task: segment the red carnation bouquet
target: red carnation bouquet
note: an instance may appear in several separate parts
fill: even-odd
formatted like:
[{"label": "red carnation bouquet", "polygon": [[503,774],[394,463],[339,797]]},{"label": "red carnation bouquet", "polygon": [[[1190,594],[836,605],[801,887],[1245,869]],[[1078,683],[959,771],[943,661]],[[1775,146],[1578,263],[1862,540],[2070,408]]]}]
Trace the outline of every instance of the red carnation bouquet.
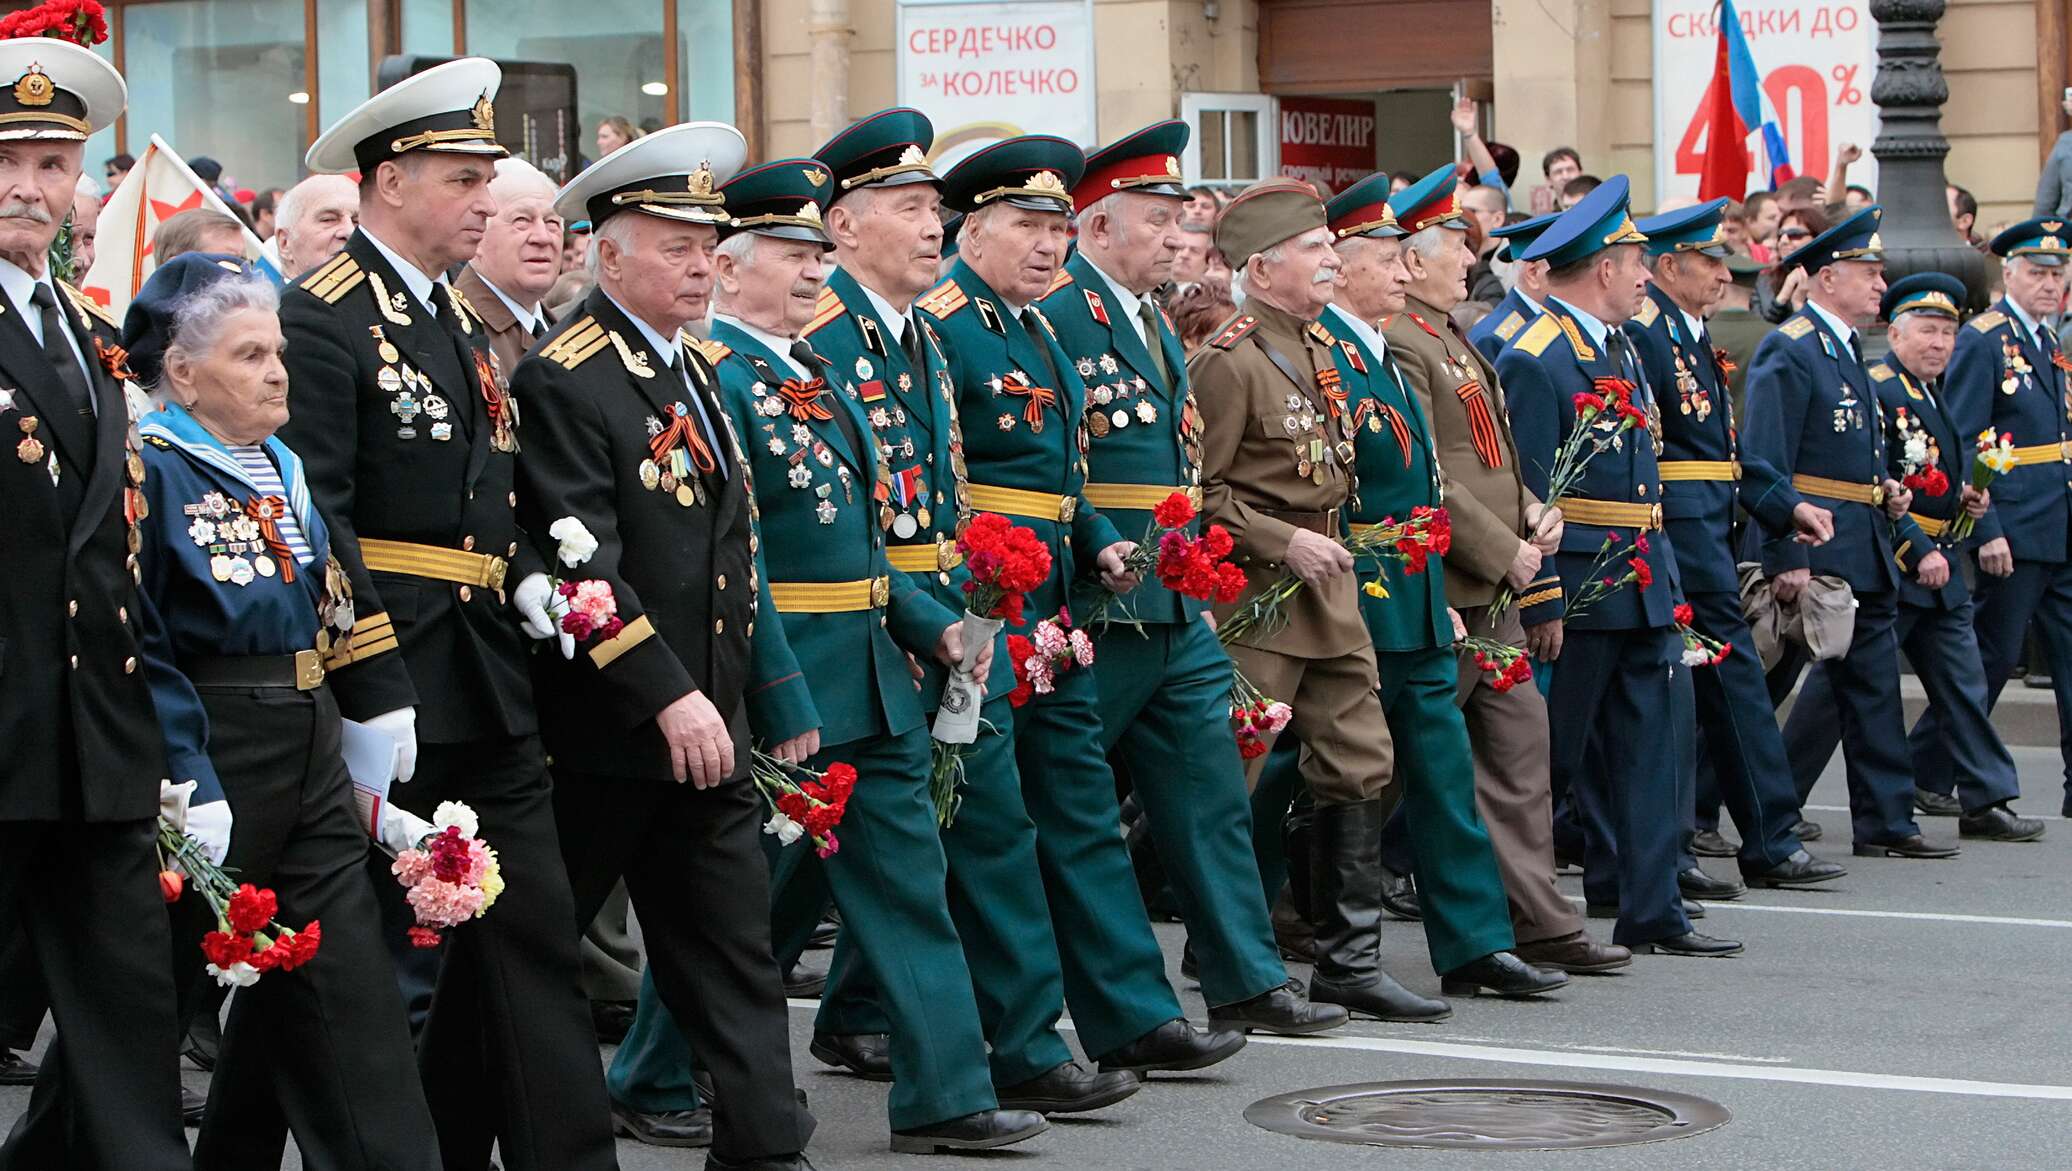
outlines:
[{"label": "red carnation bouquet", "polygon": [[1268,752],[1270,738],[1281,732],[1292,719],[1292,708],[1286,703],[1267,696],[1233,665],[1230,704],[1230,715],[1241,760],[1251,760]]},{"label": "red carnation bouquet", "polygon": [[[1167,588],[1192,599],[1219,604],[1234,603],[1247,585],[1243,571],[1226,560],[1234,548],[1233,540],[1221,525],[1211,525],[1197,538],[1187,532],[1199,513],[1188,493],[1176,490],[1154,507],[1144,535],[1124,562],[1125,570],[1140,577],[1154,576]],[[1120,602],[1120,595],[1104,588],[1089,620],[1090,625],[1107,621]],[[1134,616],[1124,609],[1117,620],[1140,627]]]},{"label": "red carnation bouquet", "polygon": [[47,0],[43,4],[9,14],[0,20],[0,39],[44,37],[68,41],[88,48],[108,39],[109,32],[103,5],[95,0]]},{"label": "red carnation bouquet", "polygon": [[1946,473],[1938,466],[1940,458],[1939,445],[1920,418],[1911,414],[1904,406],[1895,409],[1894,424],[1899,440],[1899,461],[1902,486],[1930,497],[1940,497],[1947,493],[1950,485]]},{"label": "red carnation bouquet", "polygon": [[1645,532],[1636,532],[1633,543],[1622,546],[1619,532],[1609,531],[1576,593],[1564,605],[1564,620],[1572,619],[1626,586],[1633,585],[1644,591],[1655,583],[1652,568],[1644,557],[1651,549]]},{"label": "red carnation bouquet", "polygon": [[[1596,455],[1616,445],[1628,431],[1647,428],[1647,413],[1633,402],[1634,383],[1620,378],[1595,378],[1592,391],[1573,395],[1574,422],[1558,450],[1550,472],[1546,500],[1551,506],[1568,494]],[[1508,584],[1501,584],[1487,613],[1492,623],[1515,602],[1515,593]]]},{"label": "red carnation bouquet", "polygon": [[962,657],[945,682],[931,734],[945,744],[971,744],[977,739],[983,696],[983,682],[974,677],[978,657],[1007,622],[1021,627],[1026,595],[1046,583],[1053,564],[1048,545],[1030,529],[1015,525],[1004,516],[991,512],[974,515],[957,542],[971,577],[963,586],[967,599],[964,615]]},{"label": "red carnation bouquet", "polygon": [[[1450,519],[1445,509],[1418,506],[1409,519],[1399,522],[1387,517],[1382,523],[1361,527],[1340,542],[1357,558],[1391,559],[1403,562],[1407,573],[1425,573],[1431,555],[1442,555],[1450,549]],[[1305,585],[1294,573],[1285,573],[1282,578],[1253,596],[1250,602],[1219,624],[1218,637],[1227,646],[1250,634],[1274,631],[1286,623],[1285,606]],[[1388,595],[1378,576],[1361,588],[1371,596],[1384,597]]]},{"label": "red carnation bouquet", "polygon": [[321,944],[321,922],[313,920],[298,932],[277,922],[277,897],[272,890],[238,882],[207,856],[202,847],[162,816],[158,824],[161,894],[169,904],[182,897],[189,882],[214,910],[218,928],[206,934],[201,942],[209,974],[225,987],[248,987],[269,971],[290,971],[311,961]]},{"label": "red carnation bouquet", "polygon": [[1055,690],[1056,678],[1075,666],[1092,666],[1095,655],[1092,639],[1083,629],[1072,628],[1062,612],[1058,618],[1038,621],[1031,635],[1010,634],[1006,640],[1017,684],[1010,695],[1012,707],[1022,707],[1036,694],[1050,694]]},{"label": "red carnation bouquet", "polygon": [[840,848],[834,831],[844,816],[859,775],[851,765],[841,762],[830,763],[824,771],[815,771],[801,764],[787,764],[759,750],[752,750],[751,777],[772,812],[763,829],[787,846],[803,837],[808,838],[821,858],[829,857]]},{"label": "red carnation bouquet", "polygon": [[1460,652],[1470,655],[1475,666],[1490,678],[1490,685],[1495,692],[1502,693],[1532,679],[1533,674],[1528,657],[1523,650],[1504,642],[1479,636],[1468,636],[1457,641]]},{"label": "red carnation bouquet", "polygon": [[1694,629],[1694,610],[1688,603],[1675,605],[1673,612],[1676,628],[1683,645],[1681,660],[1686,667],[1714,666],[1728,657],[1732,651],[1732,644],[1712,638]]}]

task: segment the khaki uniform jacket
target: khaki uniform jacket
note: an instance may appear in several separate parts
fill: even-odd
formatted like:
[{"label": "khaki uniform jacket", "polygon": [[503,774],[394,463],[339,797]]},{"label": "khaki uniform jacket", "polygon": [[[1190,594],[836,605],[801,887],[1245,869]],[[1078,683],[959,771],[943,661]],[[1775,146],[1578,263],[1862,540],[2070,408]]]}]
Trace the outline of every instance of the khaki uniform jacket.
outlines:
[{"label": "khaki uniform jacket", "polygon": [[[1204,521],[1225,526],[1235,542],[1234,560],[1248,575],[1251,585],[1235,605],[1216,609],[1219,620],[1246,606],[1254,594],[1283,577],[1285,556],[1295,530],[1305,527],[1334,538],[1339,535],[1339,515],[1354,490],[1347,422],[1318,385],[1317,370],[1336,372],[1329,331],[1254,299],[1189,360],[1188,375],[1204,420],[1201,473]],[[1286,604],[1287,627],[1241,639],[1242,644],[1300,658],[1333,658],[1367,648],[1370,639],[1359,609],[1356,577],[1348,572],[1319,589],[1304,587]],[[1291,379],[1273,360],[1277,353],[1300,379]]]},{"label": "khaki uniform jacket", "polygon": [[1452,531],[1451,551],[1444,558],[1446,596],[1456,608],[1490,604],[1526,530],[1525,512],[1536,500],[1523,483],[1503,395],[1493,366],[1451,329],[1446,313],[1412,296],[1405,310],[1383,322],[1383,335],[1424,410],[1434,433]]},{"label": "khaki uniform jacket", "polygon": [[[490,346],[507,378],[515,371],[518,363],[536,341],[521,325],[504,302],[470,263],[454,278],[453,283],[474,309],[479,320],[488,328]],[[558,322],[559,316],[546,308],[543,303],[540,311],[549,329]]]}]

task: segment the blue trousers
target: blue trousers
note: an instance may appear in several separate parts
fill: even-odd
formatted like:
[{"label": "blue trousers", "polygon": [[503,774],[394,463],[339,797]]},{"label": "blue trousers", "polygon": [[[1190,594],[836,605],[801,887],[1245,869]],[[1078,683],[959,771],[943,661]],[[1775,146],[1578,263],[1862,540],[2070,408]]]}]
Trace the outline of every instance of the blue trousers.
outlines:
[{"label": "blue trousers", "polygon": [[[1975,633],[1972,601],[1954,609],[1900,606],[1894,635],[1928,693],[1930,705],[1907,739],[1919,788],[1958,797],[1965,812],[1975,812],[2020,795],[2016,765],[1991,723],[1986,680]],[[1841,740],[1832,688],[1819,664],[1807,675],[1783,734],[1799,794],[1808,794]]]},{"label": "blue trousers", "polygon": [[[1976,586],[1975,630],[1984,675],[1986,711],[1990,714],[2023,649],[2024,638],[2032,620],[2046,648],[2058,712],[2067,806],[2072,806],[2072,563],[2016,560],[2012,575],[2004,579],[1981,574]],[[1959,771],[1946,748],[1947,726],[1931,705],[1915,735],[1926,733],[1927,751],[1916,757],[1921,776],[1936,782]]]},{"label": "blue trousers", "polygon": [[[1900,730],[1905,724],[1899,684],[1896,593],[1856,593],[1856,617],[1850,649],[1845,656],[1820,664],[1836,704],[1845,758],[1855,844],[1887,842],[1920,833],[1912,814],[1913,765]],[[1794,645],[1771,671],[1771,692],[1788,691],[1808,661],[1803,650]]]},{"label": "blue trousers", "polygon": [[1793,830],[1803,798],[1792,788],[1792,776],[1759,659],[1736,593],[1707,590],[1687,595],[1697,631],[1732,645],[1735,650],[1719,664],[1690,671],[1698,721],[1717,790],[1742,837],[1739,864],[1744,873],[1773,868],[1802,847]]}]

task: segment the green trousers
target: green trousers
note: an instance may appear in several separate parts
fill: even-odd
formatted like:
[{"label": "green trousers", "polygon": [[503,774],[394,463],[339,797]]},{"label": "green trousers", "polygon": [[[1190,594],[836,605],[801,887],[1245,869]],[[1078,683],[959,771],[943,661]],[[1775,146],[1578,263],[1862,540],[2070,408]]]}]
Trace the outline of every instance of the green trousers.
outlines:
[{"label": "green trousers", "polygon": [[[1464,720],[1455,704],[1459,670],[1451,647],[1377,654],[1381,703],[1395,743],[1396,767],[1429,953],[1435,971],[1445,973],[1492,952],[1512,948],[1514,941],[1506,897],[1491,844],[1476,807],[1473,764]],[[1273,754],[1254,794],[1255,838],[1263,881],[1271,881],[1276,894],[1285,871],[1279,827],[1300,780],[1297,751],[1286,738]]]},{"label": "green trousers", "polygon": [[[816,769],[841,760],[857,768],[859,780],[837,834],[842,847],[821,865],[845,926],[882,997],[888,1019],[894,1080],[887,1107],[893,1130],[913,1129],[996,1106],[972,980],[945,899],[946,864],[927,790],[930,742],[925,728],[904,734],[824,748],[811,762]],[[645,985],[639,1013],[625,1048],[637,1052],[623,1079],[615,1060],[611,1088],[621,1101],[637,1108],[681,1108],[682,1092],[670,1096],[669,1086],[688,1082],[692,1059],[674,1022]],[[812,851],[808,841],[783,849],[772,875],[773,901],[780,902]]]},{"label": "green trousers", "polygon": [[1205,999],[1212,1006],[1241,1002],[1284,984],[1289,976],[1273,941],[1267,903],[1261,897],[1244,772],[1233,736],[1218,734],[1227,729],[1232,670],[1228,656],[1204,621],[1175,624],[1106,625],[1096,639],[1095,677],[1098,684],[1103,751],[1119,751],[1146,816],[1155,848],[1192,943]]}]

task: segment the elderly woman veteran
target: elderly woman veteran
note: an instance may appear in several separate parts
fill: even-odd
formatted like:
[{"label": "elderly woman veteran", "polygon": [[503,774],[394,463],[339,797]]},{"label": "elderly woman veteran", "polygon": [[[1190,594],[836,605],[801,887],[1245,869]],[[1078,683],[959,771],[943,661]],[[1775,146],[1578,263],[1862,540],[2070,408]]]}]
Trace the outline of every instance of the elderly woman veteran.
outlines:
[{"label": "elderly woman veteran", "polygon": [[[165,404],[140,422],[145,517],[137,560],[142,592],[162,619],[163,636],[145,648],[171,756],[182,760],[206,755],[234,815],[226,864],[241,880],[275,890],[283,923],[321,922],[321,952],[301,969],[273,972],[235,997],[196,1154],[198,1168],[279,1166],[279,1120],[286,1119],[308,1168],[435,1170],[437,1149],[365,861],[371,843],[357,816],[341,746],[341,716],[321,677],[320,627],[349,625],[349,605],[329,560],[325,523],[311,503],[298,457],[272,435],[288,418],[284,345],[272,283],[233,257],[190,253],[156,270],[129,309],[124,336],[135,376]],[[205,909],[192,896],[176,914],[176,962],[199,965],[199,950],[186,951],[207,927]]]}]

